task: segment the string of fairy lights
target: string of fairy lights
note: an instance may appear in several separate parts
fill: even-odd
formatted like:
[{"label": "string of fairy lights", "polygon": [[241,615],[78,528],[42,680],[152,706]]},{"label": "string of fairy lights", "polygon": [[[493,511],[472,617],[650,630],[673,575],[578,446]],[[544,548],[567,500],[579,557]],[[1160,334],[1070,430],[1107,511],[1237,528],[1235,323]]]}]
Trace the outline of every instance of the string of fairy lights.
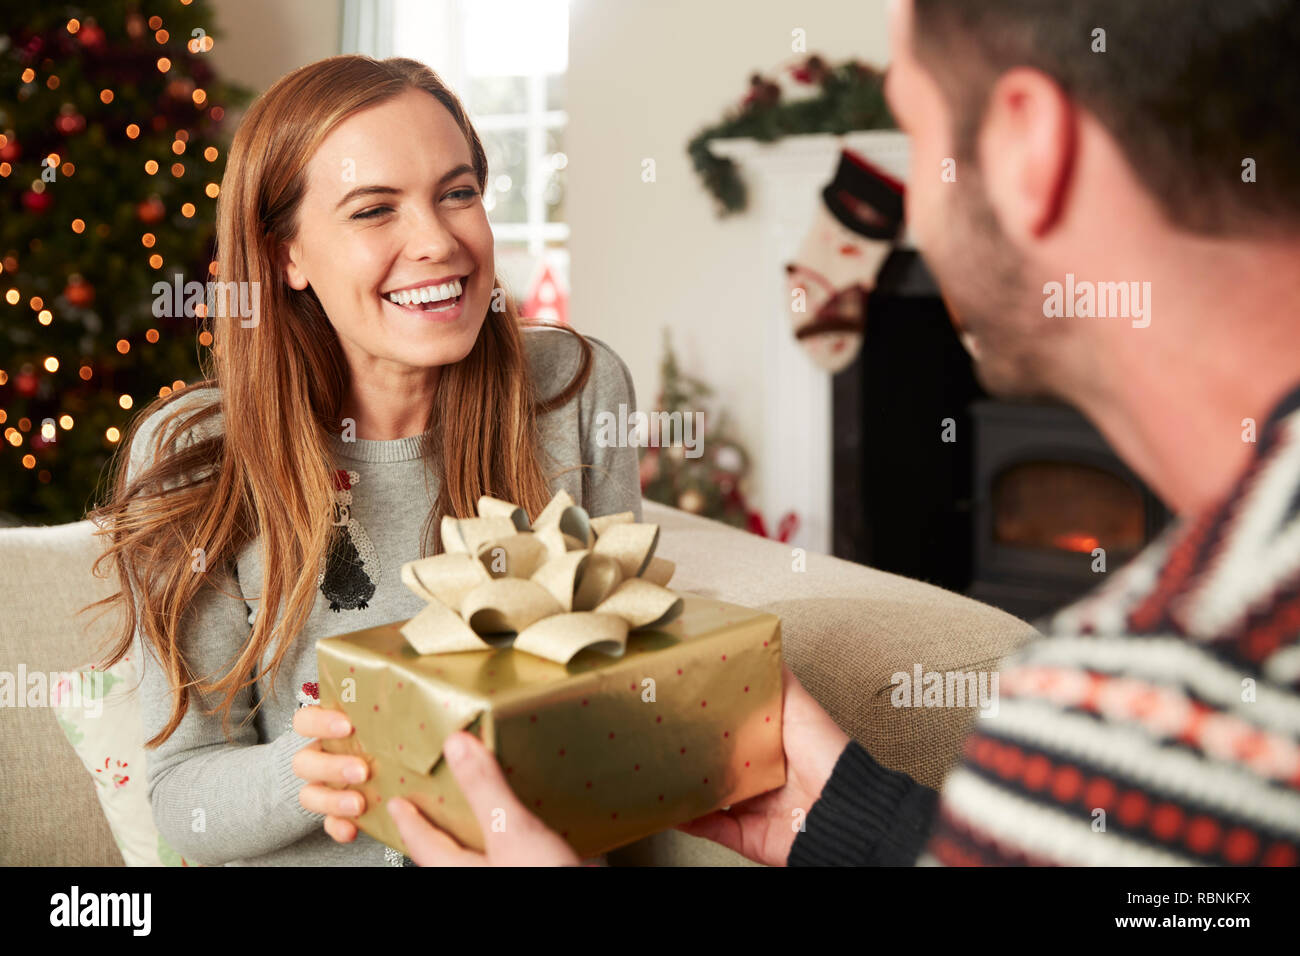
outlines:
[{"label": "string of fairy lights", "polygon": [[[55,440],[57,428],[68,432],[76,425],[72,414],[61,414],[57,419],[45,418],[30,444],[38,447]],[[4,425],[3,440],[15,448],[21,448],[34,425],[27,416],[8,426],[8,413],[0,408],[0,425]],[[178,180],[188,172],[183,158],[191,136],[186,129],[178,129],[169,147],[174,158],[168,171]],[[65,29],[88,47],[103,46],[104,32],[92,21],[84,25],[75,18],[68,21]],[[148,226],[161,222],[167,213],[163,202],[155,195],[137,205],[138,218]],[[140,236],[141,247],[148,251],[147,266],[156,271],[163,269],[164,261],[157,234],[147,229]],[[85,305],[93,300],[93,288],[78,276],[72,276],[64,294],[70,304]],[[0,132],[0,178],[8,178],[15,171],[10,159],[19,156],[18,144]],[[48,206],[47,183],[38,175],[23,198],[29,209],[39,210]],[[43,158],[41,166],[56,170],[67,179],[76,174],[76,164],[69,157],[53,151]],[[194,106],[218,123],[224,118],[224,108],[209,104],[206,90],[197,87],[189,94]],[[86,121],[66,106],[54,125],[64,135],[80,132]],[[49,326],[56,317],[39,294],[26,299],[38,325]],[[146,21],[156,43],[164,46],[171,39],[161,17],[154,14]],[[194,54],[210,52],[215,40],[207,34],[187,40],[187,49]],[[12,252],[0,259],[0,288],[5,284],[3,276],[16,274],[20,264]],[[22,290],[11,285],[3,294],[5,304],[19,307],[24,297]],[[21,74],[21,82],[31,90],[39,88],[37,71],[28,66]],[[50,354],[39,365],[46,373],[55,374],[63,364],[58,356]],[[89,383],[97,373],[93,365],[85,359],[79,365],[78,378]],[[93,226],[78,216],[67,224],[72,233],[80,236]],[[165,166],[152,157],[142,165],[149,177],[159,175]],[[111,446],[121,440],[123,431],[114,425],[105,429],[104,438]],[[154,65],[164,76],[174,69],[171,58],[161,55]],[[136,402],[132,394],[120,393],[116,402],[122,410],[131,410]],[[185,381],[178,379],[158,389],[160,397],[185,387]],[[204,187],[205,197],[215,201],[221,191],[218,182],[210,181]],[[148,328],[143,335],[144,345],[156,344],[161,337],[158,328]],[[143,130],[134,121],[123,129],[128,140],[139,139]],[[118,338],[114,347],[119,354],[127,355],[134,346],[128,338]],[[182,216],[191,220],[198,212],[193,202],[185,202],[178,208]],[[208,163],[216,162],[220,154],[216,146],[207,146],[201,156]],[[107,87],[99,91],[98,99],[105,105],[113,103],[115,91]],[[49,91],[59,90],[60,77],[52,72],[43,81]],[[37,457],[30,451],[21,457],[22,467],[36,469]],[[198,334],[199,346],[212,347],[212,333],[205,329]],[[111,230],[106,222],[93,225],[97,237],[106,238]],[[49,470],[41,469],[37,479],[46,484],[52,479]],[[128,22],[128,32],[134,36],[142,31],[138,22]],[[0,367],[0,387],[10,382],[9,372]],[[208,274],[215,276],[219,266],[215,260],[208,262]],[[195,311],[200,319],[207,313],[201,302]],[[35,370],[24,368],[20,374],[29,377]],[[144,20],[139,14],[131,14],[134,21]],[[180,0],[182,5],[189,6],[192,0]]]}]

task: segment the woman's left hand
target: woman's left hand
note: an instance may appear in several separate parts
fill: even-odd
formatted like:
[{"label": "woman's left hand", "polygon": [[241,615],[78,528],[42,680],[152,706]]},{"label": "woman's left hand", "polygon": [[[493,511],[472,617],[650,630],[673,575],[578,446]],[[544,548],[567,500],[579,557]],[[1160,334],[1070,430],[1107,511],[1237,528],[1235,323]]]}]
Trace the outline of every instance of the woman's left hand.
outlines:
[{"label": "woman's left hand", "polygon": [[401,798],[389,799],[387,806],[413,861],[422,866],[464,866],[468,865],[525,866],[576,865],[581,861],[571,847],[522,804],[511,789],[493,754],[473,734],[458,732],[449,736],[444,745],[444,756],[482,831],[486,854],[464,848],[449,835],[431,824],[411,802]]}]

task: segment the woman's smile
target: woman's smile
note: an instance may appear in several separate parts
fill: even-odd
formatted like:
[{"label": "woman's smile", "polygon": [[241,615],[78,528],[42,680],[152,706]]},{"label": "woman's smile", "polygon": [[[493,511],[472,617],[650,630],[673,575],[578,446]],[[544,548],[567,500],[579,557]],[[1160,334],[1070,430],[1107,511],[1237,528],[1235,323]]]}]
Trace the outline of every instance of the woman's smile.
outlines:
[{"label": "woman's smile", "polygon": [[468,296],[469,276],[460,276],[445,280],[437,280],[383,293],[380,297],[386,305],[407,315],[417,316],[427,321],[440,322],[449,322],[460,318],[465,312],[465,300]]}]

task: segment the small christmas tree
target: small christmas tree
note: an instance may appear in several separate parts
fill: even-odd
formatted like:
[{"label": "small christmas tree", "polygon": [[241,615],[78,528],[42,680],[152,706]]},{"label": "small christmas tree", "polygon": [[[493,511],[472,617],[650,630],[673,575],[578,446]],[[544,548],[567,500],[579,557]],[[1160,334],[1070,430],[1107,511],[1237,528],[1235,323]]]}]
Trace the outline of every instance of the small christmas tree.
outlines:
[{"label": "small christmas tree", "polygon": [[0,88],[0,312],[0,473],[0,522],[45,523],[78,520],[99,492],[105,466],[135,412],[150,400],[199,377],[199,351],[212,343],[192,314],[155,315],[156,283],[205,282],[214,277],[213,228],[227,141],[221,134],[225,108],[244,106],[251,91],[217,81],[207,57],[215,42],[207,0],[168,2],[167,16],[146,16],[129,0],[85,0],[79,3],[38,5],[1,0],[0,62],[13,81]]},{"label": "small christmas tree", "polygon": [[680,445],[645,448],[641,461],[642,492],[646,498],[739,527],[755,530],[745,498],[750,459],[742,444],[735,439],[725,412],[711,413],[708,407],[714,392],[707,384],[682,372],[671,344],[669,331],[664,329],[664,357],[661,364],[661,389],[657,409],[685,417],[701,411],[704,422],[702,452],[699,457],[687,457],[685,448]]}]

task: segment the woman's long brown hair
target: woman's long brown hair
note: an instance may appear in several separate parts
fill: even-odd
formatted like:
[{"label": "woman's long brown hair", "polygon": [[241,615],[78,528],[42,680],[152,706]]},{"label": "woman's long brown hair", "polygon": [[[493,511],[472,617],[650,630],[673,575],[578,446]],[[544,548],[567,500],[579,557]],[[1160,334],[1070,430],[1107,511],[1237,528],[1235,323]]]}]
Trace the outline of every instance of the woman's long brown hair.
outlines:
[{"label": "woman's long brown hair", "polygon": [[[341,411],[350,374],[337,337],[313,289],[293,290],[280,267],[282,245],[295,238],[309,161],[324,138],[344,119],[413,88],[425,90],[449,111],[468,140],[480,192],[488,176],[485,151],[459,100],[428,67],[411,59],[344,55],[307,65],[281,78],[251,106],[234,137],[217,202],[217,256],[221,283],[260,283],[259,323],[244,329],[237,309],[219,309],[206,318],[214,338],[211,354],[201,358],[204,381],[154,400],[136,416],[115,458],[111,498],[88,513],[108,542],[93,571],[108,562],[117,572],[120,591],[85,608],[121,606],[123,620],[101,667],[111,666],[129,652],[137,633],[165,669],[174,692],[169,723],[147,743],[150,748],[170,738],[189,708],[189,688],[223,697],[217,708],[229,733],[230,705],[269,670],[273,688],[284,653],[305,624],[317,598],[317,575],[334,535],[332,463],[326,436],[342,432]],[[426,472],[441,479],[437,499],[422,530],[421,555],[437,551],[432,533],[443,515],[472,516],[483,494],[514,501],[535,518],[552,496],[537,455],[537,416],[566,403],[585,386],[592,364],[592,346],[574,331],[583,355],[578,373],[562,392],[544,401],[536,394],[524,350],[519,316],[507,295],[495,294],[496,307],[489,308],[474,347],[462,361],[443,367],[427,424],[433,439],[424,443]],[[193,569],[199,554],[207,567],[231,567],[244,547],[259,538],[264,559],[260,604],[248,639],[228,673],[217,679],[191,673],[181,643],[183,625],[208,576]],[[128,483],[127,465],[141,421],[198,389],[216,386],[220,398],[197,409],[176,407],[162,419],[143,466]],[[221,428],[187,445],[175,439],[220,413]],[[261,667],[267,648],[275,648],[270,668]]]}]

